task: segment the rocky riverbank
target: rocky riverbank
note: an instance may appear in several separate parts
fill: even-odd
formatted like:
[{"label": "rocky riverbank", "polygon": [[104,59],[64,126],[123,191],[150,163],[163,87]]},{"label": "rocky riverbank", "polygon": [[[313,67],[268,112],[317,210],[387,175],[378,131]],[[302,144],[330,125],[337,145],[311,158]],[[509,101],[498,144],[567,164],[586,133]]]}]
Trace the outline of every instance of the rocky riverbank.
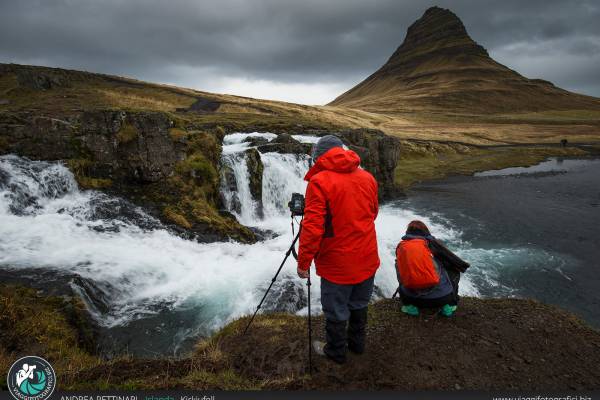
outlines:
[{"label": "rocky riverbank", "polygon": [[[0,289],[0,369],[7,370],[10,364],[20,356],[34,353],[48,359],[57,371],[59,389],[158,389],[175,388],[204,389],[328,389],[465,390],[513,389],[524,390],[591,390],[600,388],[600,333],[565,311],[533,301],[513,299],[463,299],[455,318],[446,319],[432,313],[413,318],[400,313],[397,300],[382,300],[370,305],[367,353],[360,356],[352,355],[346,365],[340,366],[316,357],[312,378],[307,374],[306,319],[288,314],[259,315],[246,336],[241,334],[248,318],[243,318],[226,326],[209,339],[199,340],[193,353],[181,358],[134,359],[124,354],[107,361],[95,352],[93,323],[77,298],[45,296],[32,289],[2,285]],[[323,336],[322,317],[313,320],[315,337]]]}]

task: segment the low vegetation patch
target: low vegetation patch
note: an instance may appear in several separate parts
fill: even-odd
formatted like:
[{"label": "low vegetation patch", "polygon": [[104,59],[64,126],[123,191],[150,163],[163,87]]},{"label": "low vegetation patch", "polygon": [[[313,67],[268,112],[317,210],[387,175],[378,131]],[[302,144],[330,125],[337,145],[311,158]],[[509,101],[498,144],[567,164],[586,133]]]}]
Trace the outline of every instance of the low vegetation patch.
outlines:
[{"label": "low vegetation patch", "polygon": [[131,142],[138,138],[139,134],[138,130],[135,126],[131,124],[126,122],[121,127],[119,131],[116,136],[119,144],[126,144]]},{"label": "low vegetation patch", "polygon": [[[0,290],[0,339],[1,348],[0,355],[0,365],[3,371],[7,371],[9,366],[20,356],[34,354],[42,356],[51,362],[62,382],[69,382],[69,377],[81,370],[99,365],[101,360],[83,348],[88,345],[92,334],[86,321],[89,317],[83,303],[77,298],[65,299],[57,297],[45,297],[37,294],[35,290],[27,288],[1,285]],[[0,386],[5,387],[5,375],[1,374]]]},{"label": "low vegetation patch", "polygon": [[174,141],[180,141],[184,139],[188,136],[188,134],[184,129],[178,128],[170,128],[169,130],[169,134]]},{"label": "low vegetation patch", "polygon": [[476,172],[488,170],[520,166],[530,166],[538,163],[549,157],[569,157],[589,155],[589,152],[577,147],[542,147],[532,146],[496,147],[484,148],[451,143],[420,142],[402,141],[401,155],[395,171],[395,183],[405,189],[415,183],[455,175],[470,175]]},{"label": "low vegetation patch", "polygon": [[175,207],[167,206],[164,210],[164,216],[170,221],[183,228],[187,229],[191,229],[193,227],[192,226],[188,220],[182,215],[177,212],[174,208]]}]

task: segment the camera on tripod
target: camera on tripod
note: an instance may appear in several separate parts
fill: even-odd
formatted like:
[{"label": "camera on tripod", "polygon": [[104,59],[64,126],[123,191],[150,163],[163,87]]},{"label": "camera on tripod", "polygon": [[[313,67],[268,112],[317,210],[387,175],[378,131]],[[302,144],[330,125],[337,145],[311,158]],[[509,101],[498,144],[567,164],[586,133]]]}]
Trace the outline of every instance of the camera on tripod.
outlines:
[{"label": "camera on tripod", "polygon": [[293,218],[295,216],[300,216],[304,215],[305,203],[305,199],[303,195],[299,193],[293,193],[292,196],[291,200],[288,202],[288,206],[291,212]]}]

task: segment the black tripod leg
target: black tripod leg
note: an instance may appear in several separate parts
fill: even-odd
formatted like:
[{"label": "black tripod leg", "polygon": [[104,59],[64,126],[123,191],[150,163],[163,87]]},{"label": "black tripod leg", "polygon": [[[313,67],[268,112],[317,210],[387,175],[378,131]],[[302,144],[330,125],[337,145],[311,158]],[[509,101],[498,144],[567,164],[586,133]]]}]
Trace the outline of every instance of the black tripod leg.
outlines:
[{"label": "black tripod leg", "polygon": [[243,335],[245,335],[256,316],[273,285],[276,280],[286,261],[294,249],[295,244],[299,238],[301,230],[301,225],[299,230],[290,247],[287,251],[283,260],[271,281],[270,285],[269,285],[255,311],[247,325],[244,330]]},{"label": "black tripod leg", "polygon": [[308,296],[308,346],[309,368],[309,374],[312,375],[312,333],[311,310],[311,288],[310,269],[309,274],[307,282]]}]

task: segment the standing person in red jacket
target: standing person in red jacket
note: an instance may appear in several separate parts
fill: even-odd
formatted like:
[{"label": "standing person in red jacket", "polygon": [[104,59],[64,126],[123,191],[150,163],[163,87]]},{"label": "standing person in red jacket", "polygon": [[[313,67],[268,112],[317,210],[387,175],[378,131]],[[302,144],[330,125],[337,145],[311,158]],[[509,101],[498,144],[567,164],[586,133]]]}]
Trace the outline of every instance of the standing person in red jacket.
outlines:
[{"label": "standing person in red jacket", "polygon": [[346,348],[357,354],[364,353],[367,319],[367,307],[373,291],[374,275],[380,264],[374,222],[378,213],[378,186],[373,176],[359,167],[360,157],[353,151],[344,149],[342,141],[337,136],[330,135],[322,137],[313,147],[312,158],[314,164],[305,176],[307,182],[306,202],[298,255],[298,276],[308,279],[311,263],[314,259],[317,275],[321,276],[321,301],[326,320],[326,344],[316,341],[312,344],[315,351],[339,363],[346,362]]}]

